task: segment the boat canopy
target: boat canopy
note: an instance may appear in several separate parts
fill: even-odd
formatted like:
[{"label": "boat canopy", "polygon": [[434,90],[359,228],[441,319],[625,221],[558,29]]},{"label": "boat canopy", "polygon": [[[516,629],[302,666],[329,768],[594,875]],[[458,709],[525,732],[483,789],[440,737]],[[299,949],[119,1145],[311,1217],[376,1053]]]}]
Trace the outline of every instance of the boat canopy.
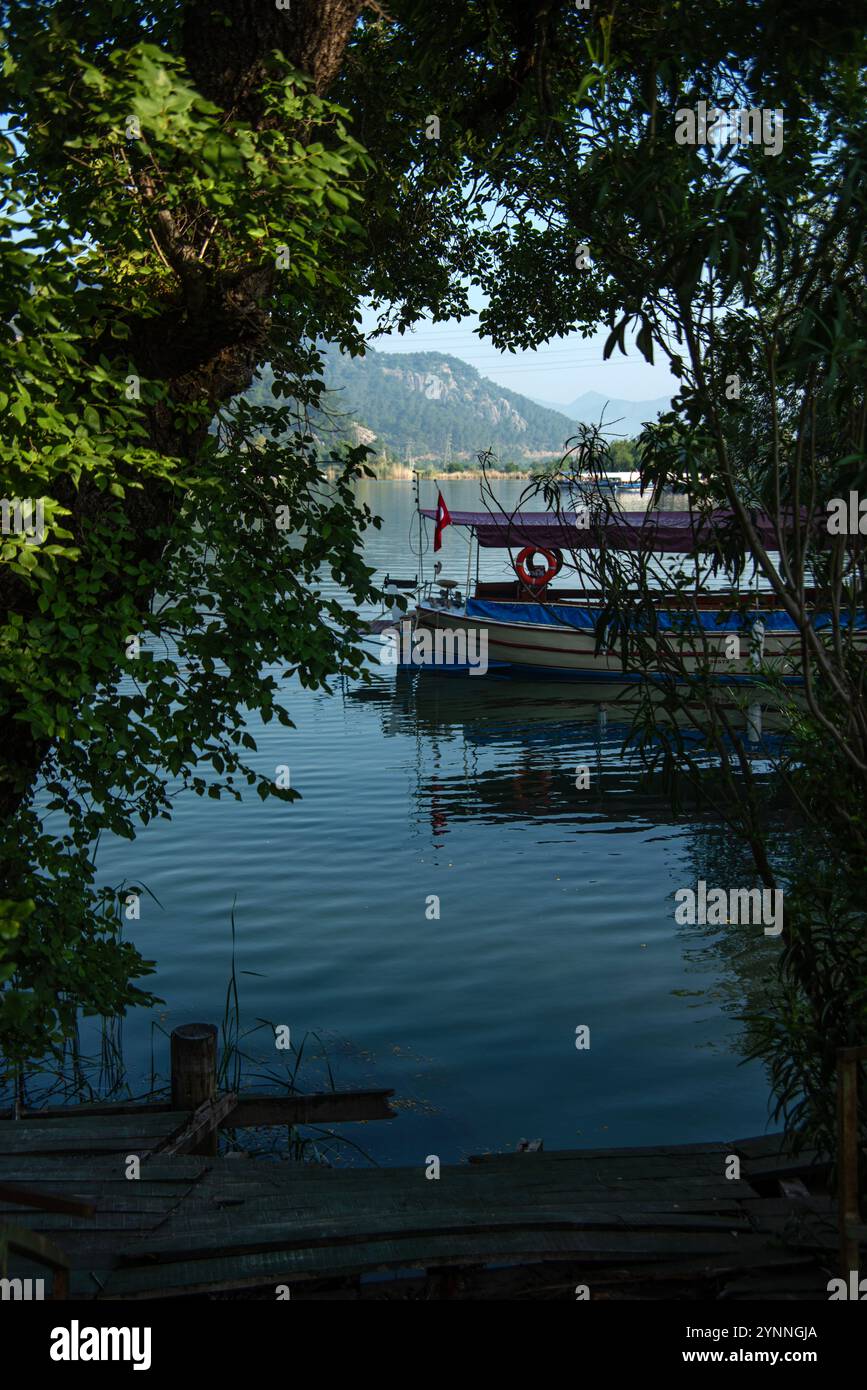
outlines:
[{"label": "boat canopy", "polygon": [[[588,513],[564,512],[451,512],[450,523],[474,529],[481,548],[511,548],[532,545],[538,548],[575,550],[608,547],[612,549],[681,553],[712,549],[741,537],[735,526],[735,515],[732,509],[719,509],[703,515],[688,511],[665,511],[605,513],[594,519],[590,512],[590,525],[576,525],[579,515],[586,520]],[[768,514],[752,511],[751,517],[762,544],[771,550],[778,547],[778,527]],[[422,515],[436,520],[436,509],[424,508]]]}]

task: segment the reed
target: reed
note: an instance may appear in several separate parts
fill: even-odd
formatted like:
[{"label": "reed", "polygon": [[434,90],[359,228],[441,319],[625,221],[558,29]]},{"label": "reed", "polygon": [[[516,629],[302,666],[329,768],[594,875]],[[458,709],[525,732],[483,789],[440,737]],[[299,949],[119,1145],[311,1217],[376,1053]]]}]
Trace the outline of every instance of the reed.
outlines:
[{"label": "reed", "polygon": [[[167,1100],[171,1094],[170,1079],[159,1068],[160,1036],[168,1042],[170,1034],[158,1019],[151,1022],[148,1088],[134,1095],[124,1055],[122,1015],[102,1018],[95,1047],[88,1053],[83,1050],[78,1019],[54,1056],[37,1059],[29,1068],[14,1067],[0,1077],[0,1110],[15,1114],[54,1105],[71,1105],[115,1101],[153,1103]],[[230,909],[231,958],[219,1028],[220,1040],[217,1079],[218,1090],[284,1092],[292,1097],[314,1089],[338,1090],[324,1039],[315,1031],[306,1032],[298,1043],[277,1054],[282,1064],[269,1063],[261,1048],[251,1047],[250,1040],[264,1034],[273,1042],[277,1036],[277,1023],[261,1017],[245,1028],[242,1018],[240,976],[260,973],[239,969],[237,955],[236,898]],[[222,1152],[244,1152],[256,1157],[275,1154],[290,1161],[326,1164],[341,1162],[349,1151],[374,1165],[375,1161],[357,1142],[320,1126],[283,1126],[268,1129],[222,1130],[220,1138]],[[324,1081],[312,1082],[317,1070],[324,1072]]]}]

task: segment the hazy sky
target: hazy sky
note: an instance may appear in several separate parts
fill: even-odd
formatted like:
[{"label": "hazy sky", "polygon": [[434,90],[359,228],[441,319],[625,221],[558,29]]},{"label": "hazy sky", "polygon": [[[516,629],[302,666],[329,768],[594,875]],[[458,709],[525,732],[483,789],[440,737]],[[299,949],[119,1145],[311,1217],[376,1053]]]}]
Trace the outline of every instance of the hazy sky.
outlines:
[{"label": "hazy sky", "polygon": [[[678,384],[661,361],[650,367],[634,348],[626,358],[617,349],[607,363],[602,356],[608,330],[603,328],[593,338],[583,339],[578,333],[556,340],[534,352],[500,353],[477,335],[477,316],[459,322],[420,323],[414,332],[376,339],[371,346],[385,352],[437,351],[461,358],[488,378],[513,391],[554,404],[566,405],[587,391],[597,392],[614,399],[647,400],[675,393]],[[367,311],[363,318],[363,329],[368,333],[375,325],[375,316]]]}]

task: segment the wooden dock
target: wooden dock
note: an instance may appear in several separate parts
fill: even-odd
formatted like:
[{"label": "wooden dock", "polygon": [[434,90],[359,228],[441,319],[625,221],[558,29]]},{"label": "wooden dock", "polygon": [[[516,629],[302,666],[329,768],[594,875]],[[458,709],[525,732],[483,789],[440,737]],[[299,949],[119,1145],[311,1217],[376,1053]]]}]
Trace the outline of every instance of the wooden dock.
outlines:
[{"label": "wooden dock", "polygon": [[[215,1091],[213,1057],[198,1065],[216,1030],[192,1024],[173,1047],[173,1102],[157,1105],[101,1105],[34,1112],[0,1121],[0,1276],[19,1280],[54,1273],[50,1296],[85,1300],[202,1297],[317,1298],[828,1299],[828,1280],[857,1265],[867,1234],[858,1217],[857,1164],[844,1177],[840,1207],[828,1194],[828,1162],[818,1155],[786,1153],[781,1136],[667,1147],[512,1153],[481,1156],[431,1175],[426,1157],[413,1167],[338,1169],[266,1156],[217,1155],[219,1129],[392,1119],[388,1091],[240,1097]],[[850,1072],[863,1058],[850,1052],[841,1065],[841,1095],[850,1096]],[[842,1106],[848,1153],[854,1104]]]},{"label": "wooden dock", "polygon": [[[159,1153],[158,1145],[190,1121],[172,1111],[129,1118],[114,1115],[0,1122],[0,1176],[4,1185],[19,1184],[34,1195],[51,1194],[48,1205],[91,1204],[92,1216],[0,1201],[0,1220],[14,1221],[60,1248],[69,1260],[69,1297],[76,1299],[135,1299],[255,1289],[274,1299],[277,1285],[289,1285],[292,1297],[328,1296],[327,1283],[339,1297],[368,1296],[378,1288],[371,1276],[413,1276],[421,1297],[462,1296],[461,1289],[491,1287],[491,1266],[518,1266],[526,1287],[540,1291],[587,1284],[590,1297],[644,1296],[748,1298],[822,1297],[836,1265],[836,1213],[830,1197],[819,1195],[782,1196],[779,1182],[800,1184],[811,1162],[786,1158],[777,1138],[673,1148],[521,1153],[441,1168],[439,1179],[426,1178],[424,1163],[414,1168],[341,1170],[281,1161]],[[143,1156],[140,1178],[126,1177],[127,1159],[132,1152]],[[740,1180],[724,1177],[732,1153],[742,1158]],[[515,1269],[500,1278],[515,1283]]]}]

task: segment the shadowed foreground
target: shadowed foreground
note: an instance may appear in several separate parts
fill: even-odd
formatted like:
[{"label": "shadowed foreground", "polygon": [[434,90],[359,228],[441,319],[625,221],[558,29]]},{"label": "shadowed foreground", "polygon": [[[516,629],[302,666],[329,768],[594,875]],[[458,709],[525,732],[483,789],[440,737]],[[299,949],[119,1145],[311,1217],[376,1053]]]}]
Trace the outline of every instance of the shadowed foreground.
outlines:
[{"label": "shadowed foreground", "polygon": [[[279,1285],[290,1285],[292,1298],[569,1298],[584,1284],[591,1298],[827,1299],[827,1280],[836,1273],[836,1207],[823,1189],[828,1167],[814,1155],[786,1156],[779,1137],[672,1147],[485,1155],[426,1179],[425,1167],[340,1170],[305,1164],[178,1152],[215,1136],[217,1125],[240,1123],[235,1096],[211,1101],[211,1123],[158,1105],[105,1114],[79,1111],[0,1122],[0,1217],[58,1246],[68,1260],[70,1298],[117,1299],[237,1293],[274,1299]],[[35,1277],[47,1271],[12,1252],[8,1274]],[[741,1158],[740,1179],[725,1178],[731,1154]],[[126,1177],[130,1154],[141,1156],[139,1179]],[[76,1202],[92,1204],[92,1216],[69,1211]]]}]

